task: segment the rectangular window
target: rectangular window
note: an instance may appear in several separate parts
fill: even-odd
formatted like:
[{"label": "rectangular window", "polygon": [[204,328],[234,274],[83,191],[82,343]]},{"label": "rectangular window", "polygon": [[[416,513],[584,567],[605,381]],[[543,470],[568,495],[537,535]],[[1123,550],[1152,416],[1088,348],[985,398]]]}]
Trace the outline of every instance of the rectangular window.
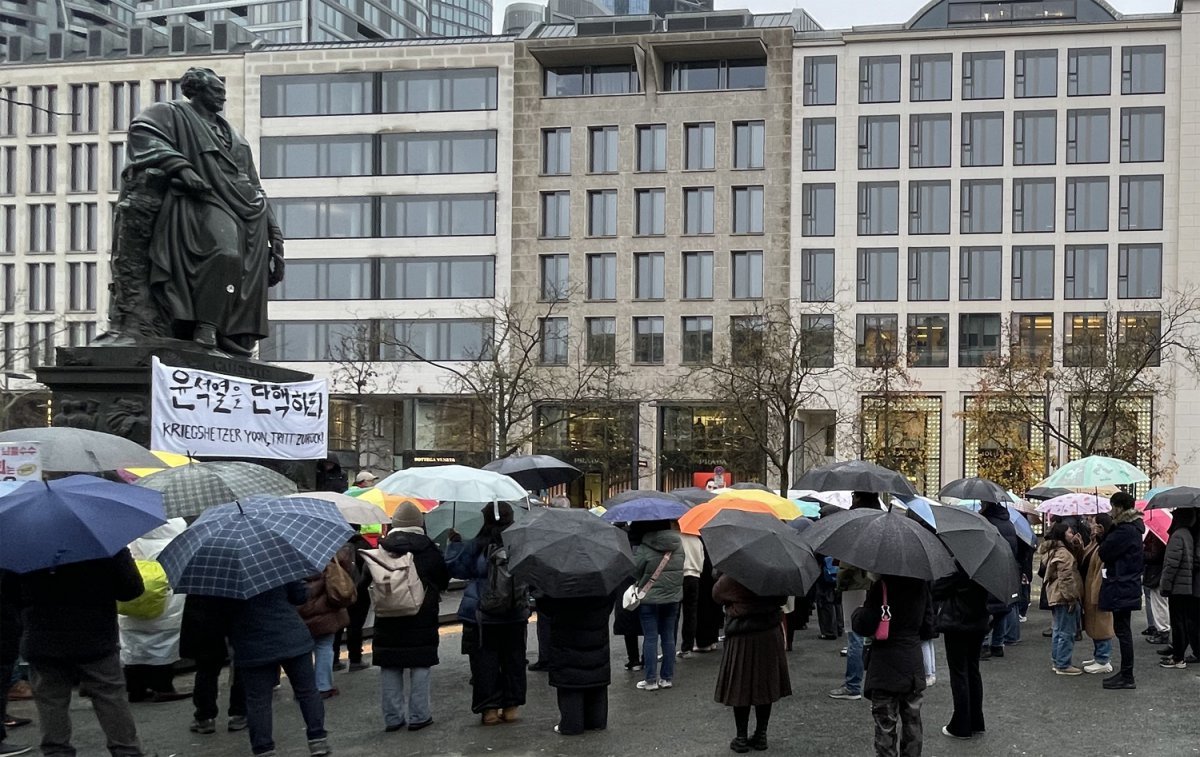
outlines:
[{"label": "rectangular window", "polygon": [[0,149],[0,195],[11,196],[16,193],[17,179],[17,155],[15,146],[5,146]]},{"label": "rectangular window", "polygon": [[1001,316],[997,313],[983,313],[981,314],[960,314],[959,353],[959,367],[981,367],[1000,357]]},{"label": "rectangular window", "polygon": [[635,189],[636,218],[635,234],[639,236],[656,236],[665,234],[665,189],[655,188],[651,189]]},{"label": "rectangular window", "polygon": [[55,311],[55,300],[56,288],[54,263],[31,263],[26,265],[27,313],[51,312]]},{"label": "rectangular window", "polygon": [[942,246],[933,248],[908,248],[908,301],[949,301],[950,249]]},{"label": "rectangular window", "polygon": [[588,237],[609,237],[616,236],[617,232],[618,211],[617,204],[618,194],[616,189],[608,189],[604,190],[591,190],[587,192],[588,212]]},{"label": "rectangular window", "polygon": [[110,183],[109,188],[111,192],[119,192],[122,181],[122,174],[125,162],[126,153],[124,143],[119,142],[109,144],[110,156],[109,168],[110,174]]},{"label": "rectangular window", "polygon": [[494,173],[496,169],[496,131],[458,132],[419,132],[381,135],[382,175],[464,174],[469,173]]},{"label": "rectangular window", "polygon": [[910,57],[910,100],[915,102],[922,101],[948,101],[952,99],[952,54],[915,54]]},{"label": "rectangular window", "polygon": [[1064,317],[1064,337],[1063,364],[1067,367],[1099,367],[1107,364],[1109,359],[1108,348],[1107,313],[1066,313]]},{"label": "rectangular window", "polygon": [[1129,364],[1156,367],[1161,364],[1162,337],[1161,330],[1161,312],[1122,312],[1117,314],[1117,360]]},{"label": "rectangular window", "polygon": [[27,359],[27,367],[31,369],[43,366],[49,366],[54,364],[55,358],[56,324],[51,322],[37,322],[26,324],[27,345],[26,349]]},{"label": "rectangular window", "polygon": [[763,318],[759,316],[732,316],[730,320],[730,342],[731,348],[730,355],[733,361],[739,363],[752,363],[762,359],[765,334],[765,323]]},{"label": "rectangular window", "polygon": [[766,59],[738,59],[736,60],[720,60],[669,62],[666,67],[665,90],[674,92],[749,89],[762,89],[766,87]]},{"label": "rectangular window", "polygon": [[684,124],[684,164],[685,170],[715,170],[715,122]]},{"label": "rectangular window", "polygon": [[890,169],[899,167],[899,143],[900,125],[899,116],[859,116],[859,153],[858,168],[863,169]]},{"label": "rectangular window", "polygon": [[908,364],[912,367],[949,367],[949,351],[948,314],[909,314],[907,318],[907,344]]},{"label": "rectangular window", "polygon": [[1154,45],[1150,46],[1122,46],[1122,66],[1121,71],[1122,83],[1121,94],[1155,94],[1165,92],[1165,45]]},{"label": "rectangular window", "polygon": [[17,132],[17,113],[21,106],[17,105],[18,91],[16,87],[2,87],[0,91],[0,136],[15,136]]},{"label": "rectangular window", "polygon": [[69,207],[69,238],[71,251],[97,251],[98,215],[98,207],[96,203],[71,203]]},{"label": "rectangular window", "polygon": [[563,317],[541,318],[540,325],[540,345],[541,349],[540,362],[544,365],[566,365],[568,358],[569,326],[568,318]]},{"label": "rectangular window", "polygon": [[586,318],[587,335],[586,340],[586,359],[589,364],[609,365],[615,362],[616,354],[616,323],[615,318],[609,317]]},{"label": "rectangular window", "polygon": [[[488,298],[494,296],[495,262],[493,256],[459,256],[438,258],[421,256],[406,258],[387,258],[380,260],[380,298],[385,299],[467,299]],[[321,265],[313,273],[314,284],[311,291],[318,295],[304,299],[371,299],[370,261],[316,261]],[[289,278],[294,265],[289,263]]]},{"label": "rectangular window", "polygon": [[637,126],[637,172],[659,172],[667,170],[667,130],[664,124]]},{"label": "rectangular window", "polygon": [[1050,110],[1045,111],[1019,111],[1014,114],[1013,141],[1014,149],[1013,160],[1015,165],[1051,165],[1056,162],[1057,128],[1057,112]]},{"label": "rectangular window", "polygon": [[548,97],[568,97],[594,95],[615,95],[636,93],[642,91],[637,66],[633,64],[612,64],[610,65],[548,67],[544,69],[543,96]]},{"label": "rectangular window", "polygon": [[56,160],[57,151],[55,145],[35,145],[29,147],[29,194],[54,194],[56,190],[56,177],[58,173],[58,168]]},{"label": "rectangular window", "polygon": [[30,252],[54,252],[56,248],[56,206],[52,204],[32,204],[26,206],[28,214],[28,243]]},{"label": "rectangular window", "polygon": [[71,84],[69,93],[71,109],[71,133],[76,134],[95,133],[97,129],[99,106],[99,84],[92,83],[88,84]]},{"label": "rectangular window", "polygon": [[961,182],[960,210],[961,214],[960,233],[966,234],[987,233],[1001,233],[1003,225],[1003,180],[965,180]]},{"label": "rectangular window", "polygon": [[28,134],[33,135],[48,135],[57,133],[57,115],[58,109],[57,86],[29,86],[29,100],[30,128]]},{"label": "rectangular window", "polygon": [[875,367],[891,363],[897,355],[898,341],[898,317],[894,314],[857,314],[856,319],[856,366],[861,367]]},{"label": "rectangular window", "polygon": [[710,187],[691,187],[683,189],[684,205],[684,234],[691,235],[714,233],[714,189]]},{"label": "rectangular window", "polygon": [[461,195],[432,195],[386,196],[381,198],[381,229],[383,237],[476,236],[495,235],[496,200],[494,194],[465,194]]},{"label": "rectangular window", "polygon": [[961,131],[961,163],[962,167],[999,166],[1004,164],[1004,114],[1000,111],[986,113],[963,113]]},{"label": "rectangular window", "polygon": [[571,170],[571,128],[565,128],[543,129],[542,134],[542,175],[569,175]]},{"label": "rectangular window", "polygon": [[1153,298],[1161,298],[1162,284],[1162,244],[1124,244],[1119,246],[1118,277],[1118,297],[1122,299]]},{"label": "rectangular window", "polygon": [[960,261],[959,266],[960,286],[959,299],[965,301],[1000,300],[1002,295],[1002,247],[961,247],[960,252]]},{"label": "rectangular window", "polygon": [[702,364],[711,362],[713,355],[713,318],[706,316],[689,316],[681,318],[682,346],[681,363],[686,364]]},{"label": "rectangular window", "polygon": [[[308,362],[333,360],[334,355],[333,345],[356,339],[360,321],[321,322],[307,321],[275,321],[270,324],[270,337],[259,344],[260,359],[274,361]],[[434,360],[435,352],[423,350],[424,345],[412,345],[413,349],[397,347],[391,349],[398,355],[387,358],[394,360],[414,360],[413,351]],[[428,329],[435,336],[438,330],[434,324]],[[404,328],[403,335],[407,337],[409,330]],[[397,328],[397,337],[402,332]],[[433,337],[434,347],[438,343]],[[422,321],[423,324],[436,322]],[[416,323],[410,321],[397,323]]]},{"label": "rectangular window", "polygon": [[1055,230],[1056,209],[1055,202],[1056,180],[1052,178],[1028,178],[1026,179],[1014,179],[1013,190],[1012,229],[1014,233],[1051,232]]},{"label": "rectangular window", "polygon": [[832,105],[837,103],[837,56],[827,56],[805,56],[803,64],[804,88],[803,104],[807,106],[812,105]]},{"label": "rectangular window", "polygon": [[421,358],[426,360],[465,361],[487,360],[491,354],[494,325],[490,319],[455,320],[415,319],[407,320],[385,321],[382,325],[385,330],[392,329],[392,335],[382,346],[382,358],[387,361],[409,361]]},{"label": "rectangular window", "polygon": [[557,192],[542,192],[541,197],[541,222],[540,237],[545,238],[568,238],[570,234],[570,191],[559,191]]},{"label": "rectangular window", "polygon": [[1053,314],[1013,314],[1013,350],[1035,365],[1050,362],[1053,357],[1054,341]]},{"label": "rectangular window", "polygon": [[825,236],[834,236],[836,225],[835,200],[836,196],[836,185],[831,183],[813,184],[802,184],[802,219],[801,232],[804,237]]},{"label": "rectangular window", "polygon": [[[406,113],[493,110],[497,109],[497,68],[478,68],[474,69],[437,69],[382,72],[382,109],[384,113]],[[349,97],[356,97],[356,91]]]},{"label": "rectangular window", "polygon": [[[337,73],[264,76],[260,79],[261,90],[261,112],[262,117],[307,116],[331,116],[375,113],[375,90],[376,74],[369,72]],[[389,93],[392,99],[403,92],[403,77],[436,76],[437,72],[388,72],[393,78],[393,91]],[[493,82],[496,73],[492,68]],[[436,81],[432,89],[437,90]]]},{"label": "rectangular window", "polygon": [[68,309],[73,312],[92,312],[96,311],[97,271],[97,264],[93,262],[73,262],[68,265]]},{"label": "rectangular window", "polygon": [[888,56],[865,56],[859,58],[859,103],[900,102],[901,58],[898,54]]},{"label": "rectangular window", "polygon": [[[366,259],[332,260],[311,259],[288,261],[287,275],[282,283],[270,289],[270,299],[283,301],[336,300],[364,300],[373,298],[372,283],[372,262]],[[439,275],[436,261],[431,264],[422,259],[392,259],[385,262],[391,267],[388,298],[400,299],[407,298],[409,293],[405,288],[409,283],[405,274],[409,269],[407,262],[421,263],[421,270],[413,274],[414,297],[437,297],[442,294],[438,291]],[[428,280],[422,274],[429,272]]]},{"label": "rectangular window", "polygon": [[909,234],[949,234],[950,229],[951,182],[947,181],[909,181]]},{"label": "rectangular window", "polygon": [[618,144],[619,132],[616,126],[589,127],[589,172],[594,173],[616,173],[619,169],[619,155]]},{"label": "rectangular window", "polygon": [[587,255],[588,299],[594,301],[612,301],[616,299],[616,253],[597,253]]},{"label": "rectangular window", "polygon": [[801,351],[801,364],[810,368],[828,368],[834,366],[835,356],[835,317],[831,314],[802,314],[800,321]]},{"label": "rectangular window", "polygon": [[910,116],[910,168],[951,167],[951,114],[946,114],[914,114]]},{"label": "rectangular window", "polygon": [[1014,96],[1018,98],[1053,97],[1057,96],[1058,50],[1017,50],[1014,56]]},{"label": "rectangular window", "polygon": [[732,298],[737,299],[761,299],[763,295],[763,257],[761,251],[736,251],[731,253],[732,285]]},{"label": "rectangular window", "polygon": [[1109,95],[1111,91],[1111,48],[1072,48],[1068,52],[1067,95],[1075,96]]},{"label": "rectangular window", "polygon": [[1108,295],[1108,245],[1067,245],[1065,252],[1064,277],[1064,299],[1106,299]]},{"label": "rectangular window", "polygon": [[1066,231],[1070,232],[1087,231],[1107,231],[1109,214],[1109,186],[1107,177],[1073,177],[1066,180],[1065,210]]},{"label": "rectangular window", "polygon": [[374,168],[374,139],[368,135],[336,136],[262,137],[260,141],[260,170],[263,178],[287,178],[361,176],[372,175]]},{"label": "rectangular window", "polygon": [[113,82],[110,90],[111,98],[111,131],[125,131],[141,109],[140,96],[140,84],[136,82]]},{"label": "rectangular window", "polygon": [[180,90],[179,79],[158,79],[152,80],[152,86],[153,102],[158,103],[180,99],[182,95]]},{"label": "rectangular window", "polygon": [[634,255],[634,299],[639,300],[664,300],[665,262],[665,254],[660,252],[638,253]]},{"label": "rectangular window", "polygon": [[374,236],[374,205],[371,197],[326,197],[322,198],[294,198],[272,199],[271,204],[274,215],[286,238],[293,239],[361,238]]},{"label": "rectangular window", "polygon": [[1121,162],[1160,162],[1164,160],[1164,129],[1165,121],[1164,108],[1160,107],[1121,108],[1121,133],[1120,138]]},{"label": "rectangular window", "polygon": [[1072,164],[1091,163],[1109,163],[1110,127],[1109,108],[1097,108],[1095,109],[1075,109],[1067,111],[1067,162]]},{"label": "rectangular window", "polygon": [[764,188],[760,186],[748,186],[746,187],[733,187],[732,192],[732,234],[761,234],[764,230]]},{"label": "rectangular window", "polygon": [[896,301],[898,284],[898,250],[894,248],[860,248],[857,252],[857,301],[862,302],[885,301]]},{"label": "rectangular window", "polygon": [[858,182],[858,235],[894,235],[899,233],[898,215],[899,209],[899,182]]},{"label": "rectangular window", "polygon": [[67,324],[68,336],[68,341],[70,346],[85,346],[96,338],[96,322],[71,322]]},{"label": "rectangular window", "polygon": [[95,192],[97,188],[97,158],[98,144],[70,144],[70,192]]},{"label": "rectangular window", "polygon": [[836,118],[805,118],[802,122],[802,171],[827,171],[836,170]]},{"label": "rectangular window", "polygon": [[0,206],[0,254],[12,254],[15,250],[15,243],[17,227],[17,208],[13,205]]},{"label": "rectangular window", "polygon": [[682,257],[682,299],[690,300],[701,299],[713,299],[713,252],[683,252]]},{"label": "rectangular window", "polygon": [[1051,246],[1014,246],[1012,250],[1012,285],[1011,299],[1016,300],[1054,300],[1055,247]]},{"label": "rectangular window", "polygon": [[760,169],[764,167],[765,145],[765,121],[742,121],[733,123],[733,169]]},{"label": "rectangular window", "polygon": [[1005,95],[1005,77],[1004,73],[1005,53],[1001,51],[990,52],[962,53],[962,96],[963,100],[982,99],[1003,99]]},{"label": "rectangular window", "polygon": [[1119,231],[1129,231],[1161,230],[1163,226],[1163,178],[1160,174],[1149,176],[1120,176]]},{"label": "rectangular window", "polygon": [[834,249],[803,249],[801,260],[801,301],[806,302],[832,302],[834,298],[835,278],[834,280],[835,253]]},{"label": "rectangular window", "polygon": [[633,322],[634,339],[633,360],[634,364],[646,364],[661,365],[664,361],[664,319],[660,317],[634,317]]},{"label": "rectangular window", "polygon": [[555,301],[566,300],[569,296],[570,283],[569,278],[569,256],[565,254],[540,255],[540,275],[539,298],[543,301]]}]

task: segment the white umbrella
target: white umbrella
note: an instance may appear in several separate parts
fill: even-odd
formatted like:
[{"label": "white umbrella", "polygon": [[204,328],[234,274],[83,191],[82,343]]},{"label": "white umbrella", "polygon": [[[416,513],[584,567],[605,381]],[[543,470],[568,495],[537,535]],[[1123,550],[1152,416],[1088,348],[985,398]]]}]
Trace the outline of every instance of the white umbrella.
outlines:
[{"label": "white umbrella", "polygon": [[524,501],[527,496],[526,490],[506,475],[459,465],[413,468],[395,472],[377,484],[376,488],[388,494],[402,494],[414,497],[444,501],[483,503],[499,501]]},{"label": "white umbrella", "polygon": [[334,504],[349,523],[353,525],[373,525],[390,523],[391,519],[383,509],[365,500],[334,492],[321,491],[286,495],[292,498],[302,498],[323,500]]}]

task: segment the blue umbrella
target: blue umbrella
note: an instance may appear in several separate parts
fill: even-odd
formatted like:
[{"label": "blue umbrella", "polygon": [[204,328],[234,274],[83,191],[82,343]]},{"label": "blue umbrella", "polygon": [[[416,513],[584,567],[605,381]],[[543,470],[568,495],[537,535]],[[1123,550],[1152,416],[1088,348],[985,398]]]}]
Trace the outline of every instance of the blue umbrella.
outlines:
[{"label": "blue umbrella", "polygon": [[158,558],[177,593],[245,599],[296,580],[319,573],[354,532],[333,503],[306,497],[251,497],[244,501],[208,508],[193,525],[167,545]]},{"label": "blue umbrella", "polygon": [[[1019,538],[1027,544],[1034,545],[1036,541],[1036,537],[1030,524],[1020,511],[1011,505],[1006,505],[1010,520],[1013,524]],[[982,505],[978,500],[959,500],[953,505],[968,509],[974,512],[980,512]]]},{"label": "blue umbrella", "polygon": [[49,482],[35,481],[27,482],[14,492],[0,498],[0,568],[23,573],[65,564],[110,557],[138,538],[166,522],[161,496],[155,492],[86,475],[77,475]]},{"label": "blue umbrella", "polygon": [[5,480],[0,482],[0,497],[2,497],[12,493],[28,482],[26,481],[11,481]]},{"label": "blue umbrella", "polygon": [[939,504],[919,495],[914,496],[900,497],[899,500],[901,504],[930,526],[936,529],[937,525],[935,519],[934,512],[931,505]]},{"label": "blue umbrella", "polygon": [[1157,494],[1176,488],[1178,487],[1174,485],[1165,485],[1161,486],[1155,487],[1147,491],[1146,495],[1142,499],[1149,501]]},{"label": "blue umbrella", "polygon": [[676,520],[688,512],[688,507],[683,504],[663,499],[648,497],[643,497],[624,502],[610,507],[601,517],[605,520],[611,522],[628,522],[643,521]]}]

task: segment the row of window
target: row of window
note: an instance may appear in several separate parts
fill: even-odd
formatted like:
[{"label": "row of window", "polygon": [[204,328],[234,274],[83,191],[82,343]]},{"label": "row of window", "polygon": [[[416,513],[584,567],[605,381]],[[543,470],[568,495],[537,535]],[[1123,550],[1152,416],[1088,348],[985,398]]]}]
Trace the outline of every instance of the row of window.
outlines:
[{"label": "row of window", "polygon": [[493,256],[423,257],[289,260],[285,280],[270,290],[271,300],[391,300],[492,298],[495,291],[495,260]]},{"label": "row of window", "polygon": [[[1012,60],[1012,98],[1058,97],[1059,92],[1059,50],[1053,49],[1015,50]],[[1134,45],[1121,47],[1120,66],[1120,92],[1124,95],[1165,93],[1166,50],[1164,45]],[[1112,49],[1105,47],[1067,49],[1066,90],[1068,96],[1105,96],[1112,92]],[[962,52],[960,97],[964,100],[1004,99],[1008,82],[1005,71],[1007,53],[1003,51]],[[948,101],[954,97],[953,53],[930,53],[909,55],[909,100],[913,102]],[[858,103],[892,103],[901,101],[903,73],[901,54],[858,57]],[[805,56],[803,63],[803,103],[809,106],[836,104],[838,86],[837,55]]]},{"label": "row of window", "polygon": [[[1066,177],[1061,208],[1064,229],[1068,232],[1102,232],[1110,229],[1110,178],[1106,176]],[[1121,231],[1150,231],[1163,229],[1164,180],[1162,175],[1122,176],[1118,179],[1117,228]],[[1005,196],[1004,179],[972,179],[959,181],[958,234],[999,234],[1004,232]],[[1059,210],[1055,178],[1012,179],[1011,226],[1012,233],[1054,233]],[[857,234],[861,236],[888,236],[901,234],[901,182],[859,182],[857,184]],[[951,234],[952,181],[908,181],[907,232],[914,235]],[[801,235],[807,237],[829,237],[837,235],[837,207],[838,185],[831,183],[806,183],[801,186]]]},{"label": "row of window", "polygon": [[[58,162],[59,148],[55,145],[33,145],[28,147],[27,180],[27,195],[56,194],[62,166]],[[100,185],[98,154],[101,145],[93,143],[68,144],[67,191],[71,193],[95,193]],[[0,196],[12,196],[17,192],[18,152],[15,146],[0,147]],[[109,190],[119,191],[121,170],[124,164],[125,151],[124,143],[109,143]]]},{"label": "row of window", "polygon": [[[636,300],[662,300],[666,298],[667,257],[665,252],[645,252],[632,254],[632,266],[618,275],[618,257],[616,253],[592,253],[585,256],[583,295],[587,301],[614,301],[618,299],[618,280],[632,283],[631,297]],[[714,297],[714,253],[710,251],[687,251],[679,254],[679,298],[687,300],[708,300]],[[734,299],[760,299],[763,295],[763,251],[731,251],[728,271],[730,296]],[[564,252],[539,256],[539,297],[544,301],[569,300],[575,290],[570,271],[570,256]]]},{"label": "row of window", "polygon": [[[1109,164],[1113,150],[1108,107],[1066,110],[1063,146],[1066,164]],[[1015,111],[1012,128],[1012,165],[1055,165],[1059,159],[1058,112],[1054,110]],[[1121,107],[1118,152],[1120,163],[1164,161],[1164,109],[1160,107]],[[959,160],[960,167],[1000,166],[1005,164],[1005,114],[1001,112],[961,113]],[[953,113],[910,114],[909,118],[908,168],[951,168],[955,145],[952,136]],[[901,115],[872,115],[858,117],[858,168],[864,170],[901,168]],[[806,171],[832,171],[837,169],[836,117],[802,119],[802,169]]]},{"label": "row of window", "polygon": [[381,361],[452,360],[476,361],[487,357],[491,346],[494,324],[490,319],[418,319],[375,321],[370,323],[371,345],[361,345],[361,321],[275,321],[270,324],[270,337],[259,343],[260,359],[274,362],[327,361],[340,359],[339,351],[349,344],[355,344],[355,356],[362,356],[362,347],[369,347],[368,359]]},{"label": "row of window", "polygon": [[[71,346],[83,346],[94,340],[97,334],[97,323],[93,320],[67,322],[64,326],[52,321],[27,322],[22,324],[10,322],[0,323],[0,358],[8,369],[20,369],[31,370],[41,366],[53,365],[56,357],[55,350],[65,329],[66,343]],[[23,331],[22,338],[17,334]]]},{"label": "row of window", "polygon": [[443,69],[265,76],[261,80],[261,116],[266,117],[281,117],[391,113],[408,113],[495,110],[497,106],[497,68],[470,68],[466,69]]},{"label": "row of window", "polygon": [[[24,313],[53,313],[56,309],[59,278],[62,267],[50,262],[42,263],[29,263],[24,266],[24,279],[18,282],[18,265],[11,263],[0,264],[0,312],[12,313],[18,310],[21,293],[24,293]],[[71,262],[66,267],[66,307],[68,312],[95,312],[97,308],[97,264],[93,262]]]},{"label": "row of window", "polygon": [[[1010,300],[1109,299],[1110,287],[1110,253],[1107,245],[1067,245],[1059,259],[1053,246],[1013,246],[1009,264]],[[962,301],[1002,300],[1005,276],[1004,251],[1000,246],[958,248],[958,299]],[[1118,246],[1116,297],[1120,299],[1152,299],[1162,296],[1162,247],[1156,244]],[[947,247],[914,247],[907,250],[907,300],[912,301],[947,301],[951,299],[951,250]],[[900,252],[897,248],[859,248],[856,255],[855,297],[859,302],[898,301]],[[832,302],[836,294],[835,249],[805,249],[801,251],[801,300],[808,302]],[[1062,289],[1056,293],[1056,270],[1061,265]]]},{"label": "row of window", "polygon": [[271,204],[276,219],[287,238],[298,239],[463,236],[490,236],[495,234],[496,201],[494,193],[473,194],[364,196],[272,199]]},{"label": "row of window", "polygon": [[[667,92],[692,92],[755,89],[766,88],[766,59],[753,59],[728,59],[666,62],[661,80],[661,90]],[[631,94],[642,92],[642,83],[637,66],[632,63],[603,65],[544,67],[543,72],[543,96],[548,97],[569,97]]]},{"label": "row of window", "polygon": [[[109,131],[126,131],[133,118],[142,110],[140,81],[122,82],[72,84],[68,89],[65,103],[60,102],[59,88],[53,85],[28,86],[23,102],[17,87],[0,88],[0,136],[18,136],[18,113],[27,114],[28,136],[56,135],[60,115],[65,112],[69,121],[69,134],[94,134],[98,132],[104,101],[108,101]],[[162,102],[178,98],[180,94],[177,80],[158,79],[152,81],[152,102]]]},{"label": "row of window", "polygon": [[[634,189],[634,236],[659,236],[671,233],[690,235],[716,234],[715,203],[715,187],[687,187],[682,190],[682,222],[678,231],[668,231],[666,190],[662,188]],[[760,234],[764,232],[764,188],[760,186],[731,187],[730,223],[729,234]],[[618,235],[619,208],[619,192],[615,189],[588,190],[585,195],[587,218],[586,236],[591,237],[614,237]],[[541,193],[540,206],[541,211],[540,236],[545,239],[567,238],[571,236],[571,191],[551,191]]]},{"label": "row of window", "polygon": [[371,135],[313,135],[281,137],[263,137],[260,142],[260,172],[263,178],[287,178],[492,173],[496,172],[496,133],[489,131],[390,133]]},{"label": "row of window", "polygon": [[[682,153],[680,167],[688,171],[716,170],[717,126],[715,122],[685,123],[682,128]],[[761,120],[733,122],[730,139],[731,169],[760,169],[764,167],[765,123]],[[634,170],[641,172],[662,172],[668,169],[668,133],[666,123],[635,126]],[[587,131],[587,173],[618,173],[621,169],[619,141],[620,126],[590,126]],[[572,171],[571,127],[542,129],[542,150],[541,173],[545,175],[569,175]]]},{"label": "row of window", "polygon": [[[24,250],[31,253],[47,253],[57,251],[57,208],[55,204],[30,204],[24,206],[27,220],[27,236]],[[67,206],[68,250],[72,252],[97,251],[100,222],[97,203],[72,203]],[[11,254],[17,252],[18,207],[14,205],[0,206],[0,254]]]}]

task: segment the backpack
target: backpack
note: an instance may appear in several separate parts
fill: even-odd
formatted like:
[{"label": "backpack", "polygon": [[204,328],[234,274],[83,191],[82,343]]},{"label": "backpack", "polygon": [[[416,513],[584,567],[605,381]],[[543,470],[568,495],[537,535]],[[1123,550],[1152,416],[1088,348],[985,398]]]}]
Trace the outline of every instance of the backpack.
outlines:
[{"label": "backpack", "polygon": [[486,587],[479,600],[479,609],[484,613],[490,615],[506,615],[527,610],[529,606],[529,589],[526,584],[517,580],[509,569],[507,550],[504,546],[491,546],[487,554],[487,570]]},{"label": "backpack", "polygon": [[424,585],[419,576],[411,553],[397,556],[382,549],[360,550],[371,577],[369,593],[374,604],[376,617],[407,617],[416,615],[424,604],[426,593]]},{"label": "backpack", "polygon": [[116,603],[118,613],[127,617],[143,620],[152,620],[161,617],[165,611],[172,593],[166,573],[161,564],[154,560],[135,560],[135,564],[143,580],[144,592],[133,600]]},{"label": "backpack", "polygon": [[335,559],[326,565],[323,574],[325,581],[325,589],[330,605],[338,609],[346,608],[353,604],[357,598],[356,586],[353,577]]}]

